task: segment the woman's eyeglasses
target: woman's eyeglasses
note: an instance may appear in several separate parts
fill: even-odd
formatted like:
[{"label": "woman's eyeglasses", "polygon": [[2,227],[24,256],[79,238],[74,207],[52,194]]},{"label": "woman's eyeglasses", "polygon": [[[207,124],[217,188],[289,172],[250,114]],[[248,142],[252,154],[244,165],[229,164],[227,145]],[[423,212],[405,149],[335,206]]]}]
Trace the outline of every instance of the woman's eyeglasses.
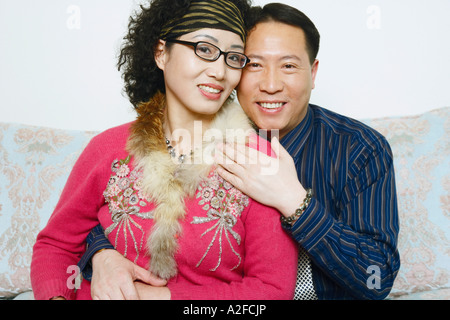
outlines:
[{"label": "woman's eyeglasses", "polygon": [[218,60],[221,55],[224,55],[225,59],[225,63],[230,67],[236,69],[241,69],[245,67],[250,61],[248,57],[245,54],[237,52],[224,52],[219,48],[211,43],[205,42],[191,42],[172,39],[167,40],[167,42],[182,44],[187,45],[193,47],[196,55],[202,59],[212,62]]}]

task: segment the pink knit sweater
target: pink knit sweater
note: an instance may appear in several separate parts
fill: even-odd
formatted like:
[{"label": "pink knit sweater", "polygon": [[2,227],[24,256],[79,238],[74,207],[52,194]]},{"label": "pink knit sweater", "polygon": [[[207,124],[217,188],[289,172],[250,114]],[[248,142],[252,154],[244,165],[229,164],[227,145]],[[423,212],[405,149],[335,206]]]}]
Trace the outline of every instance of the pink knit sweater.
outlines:
[{"label": "pink knit sweater", "polygon": [[[292,299],[295,285],[297,258],[297,246],[281,228],[278,211],[250,199],[225,181],[212,170],[208,180],[199,186],[195,197],[186,199],[186,215],[182,223],[182,233],[178,235],[178,250],[175,257],[179,273],[167,282],[173,299]],[[95,137],[86,148],[76,163],[64,189],[59,202],[47,225],[39,234],[34,249],[31,270],[32,285],[36,299],[49,299],[55,296],[62,296],[68,299],[90,299],[90,283],[84,280],[79,290],[73,290],[70,267],[76,265],[85,250],[85,239],[92,228],[101,223],[110,241],[120,253],[146,269],[149,264],[149,258],[146,254],[146,240],[153,225],[152,211],[155,207],[140,190],[142,173],[134,169],[133,160],[125,150],[130,124],[126,124],[109,130]]]}]

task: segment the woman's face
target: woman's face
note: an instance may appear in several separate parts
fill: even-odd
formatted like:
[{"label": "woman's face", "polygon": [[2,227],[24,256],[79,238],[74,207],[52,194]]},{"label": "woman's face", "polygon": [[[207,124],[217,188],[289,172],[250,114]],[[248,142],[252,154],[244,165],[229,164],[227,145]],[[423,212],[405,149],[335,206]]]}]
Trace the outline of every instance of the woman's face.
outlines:
[{"label": "woman's face", "polygon": [[[193,47],[188,45],[176,43],[171,44],[170,51],[163,41],[159,44],[155,55],[158,66],[164,73],[166,91],[167,107],[170,112],[175,112],[187,120],[213,116],[221,107],[240,81],[242,70],[232,68],[226,65],[223,54],[215,61],[206,61],[197,56]],[[178,40],[193,42],[207,42],[214,45],[224,52],[232,51],[244,53],[244,44],[239,36],[233,32],[216,29],[203,29],[181,36]]]}]

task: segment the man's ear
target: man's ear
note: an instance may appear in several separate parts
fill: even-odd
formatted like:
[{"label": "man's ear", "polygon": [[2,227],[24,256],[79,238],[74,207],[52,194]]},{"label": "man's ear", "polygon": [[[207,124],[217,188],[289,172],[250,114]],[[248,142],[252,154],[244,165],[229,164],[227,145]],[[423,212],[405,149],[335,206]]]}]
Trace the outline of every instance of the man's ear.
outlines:
[{"label": "man's ear", "polygon": [[316,76],[318,71],[319,65],[319,60],[316,59],[313,64],[311,70],[312,84],[312,89],[315,89],[315,84]]},{"label": "man's ear", "polygon": [[158,40],[158,42],[155,47],[154,54],[156,64],[158,67],[160,69],[164,71],[166,59],[167,50],[166,46],[166,42],[163,40]]}]

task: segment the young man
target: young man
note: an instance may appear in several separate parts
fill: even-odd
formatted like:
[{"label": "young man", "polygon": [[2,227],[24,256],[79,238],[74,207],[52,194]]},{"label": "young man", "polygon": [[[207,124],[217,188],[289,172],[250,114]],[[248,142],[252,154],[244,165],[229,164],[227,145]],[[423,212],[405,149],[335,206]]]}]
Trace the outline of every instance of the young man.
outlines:
[{"label": "young man", "polygon": [[[319,48],[320,35],[311,20],[297,9],[281,4],[269,4],[262,8],[256,7],[246,47],[246,54],[251,60],[244,72],[238,90],[238,101],[257,127],[268,130],[278,130],[280,139],[272,138],[273,149],[278,150],[277,159],[266,157],[264,166],[250,161],[237,161],[238,154],[232,146],[224,146],[224,152],[230,161],[222,161],[221,175],[239,189],[261,203],[275,207],[280,211],[284,228],[299,244],[299,268],[295,299],[383,299],[389,294],[400,265],[397,241],[399,226],[392,152],[387,141],[377,132],[361,123],[309,103],[311,92],[314,88],[319,63],[316,59]],[[108,292],[121,292],[113,298],[136,297],[131,280],[151,281],[144,271],[123,260],[112,250],[106,250],[94,256],[94,279],[102,277],[93,288],[100,299]],[[121,280],[106,279],[110,266],[120,267]],[[261,174],[263,167],[276,166],[275,174]]]}]

